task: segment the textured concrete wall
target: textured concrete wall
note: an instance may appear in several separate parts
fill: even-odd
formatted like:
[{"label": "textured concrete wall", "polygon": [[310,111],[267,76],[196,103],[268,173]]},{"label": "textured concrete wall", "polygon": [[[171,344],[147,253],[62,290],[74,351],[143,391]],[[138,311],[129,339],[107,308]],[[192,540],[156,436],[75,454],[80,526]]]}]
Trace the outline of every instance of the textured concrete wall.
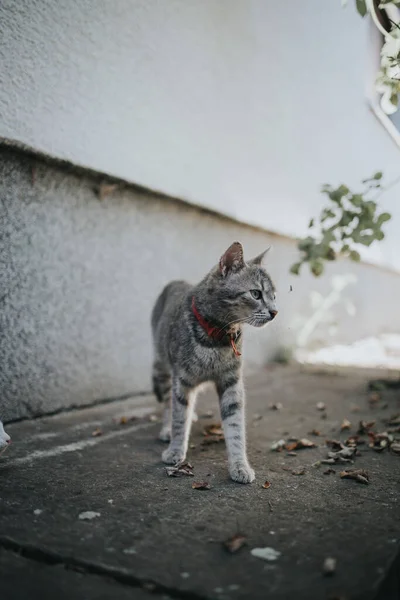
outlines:
[{"label": "textured concrete wall", "polygon": [[[311,216],[321,210],[320,186],[325,182],[354,184],[381,168],[389,181],[398,176],[399,150],[371,112],[365,98],[365,86],[369,69],[368,24],[357,15],[353,1],[344,10],[338,0],[70,0],[61,3],[48,0],[1,0],[0,11],[0,136],[23,142],[46,153],[226,213],[246,222],[285,234],[303,234]],[[400,211],[397,192],[393,190],[382,197],[383,208],[398,217],[387,225],[388,239],[365,251],[371,259],[400,268],[400,239],[397,234]]]},{"label": "textured concrete wall", "polygon": [[[310,318],[314,311],[310,303],[310,292],[318,290],[325,295],[330,289],[331,275],[336,272],[354,272],[360,281],[347,290],[357,309],[356,317],[347,316],[342,305],[332,309],[339,328],[336,340],[352,340],[369,333],[400,330],[392,298],[400,298],[400,277],[376,268],[344,262],[332,266],[326,277],[317,281],[307,275],[297,278],[288,275],[288,268],[296,255],[295,244],[289,238],[268,236],[261,231],[161,198],[127,188],[116,190],[101,200],[96,192],[97,181],[83,174],[74,174],[60,167],[50,166],[13,150],[0,147],[0,331],[0,415],[5,420],[53,411],[62,408],[149,389],[151,354],[149,317],[153,302],[164,284],[173,278],[184,278],[196,282],[214,265],[225,248],[237,238],[243,242],[247,256],[255,255],[272,242],[273,250],[270,254],[270,271],[278,286],[279,318],[263,331],[247,329],[245,339],[245,359],[248,368],[264,365],[280,345],[295,342],[298,317]],[[326,341],[328,326],[322,326],[312,338]]]}]

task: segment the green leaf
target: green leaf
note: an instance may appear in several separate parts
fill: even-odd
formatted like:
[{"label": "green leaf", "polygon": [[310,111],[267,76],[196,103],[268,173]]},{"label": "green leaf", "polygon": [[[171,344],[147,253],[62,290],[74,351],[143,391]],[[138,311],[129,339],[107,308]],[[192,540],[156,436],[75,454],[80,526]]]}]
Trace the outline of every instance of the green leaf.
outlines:
[{"label": "green leaf", "polygon": [[329,218],[333,218],[335,217],[335,213],[332,210],[328,209],[324,209],[321,214],[321,222],[323,222]]},{"label": "green leaf", "polygon": [[383,173],[381,172],[376,172],[373,177],[374,180],[378,180],[382,179],[383,175]]},{"label": "green leaf", "polygon": [[360,235],[357,241],[361,244],[366,246],[370,246],[375,239],[375,236],[373,235]]},{"label": "green leaf", "polygon": [[314,226],[314,219],[311,219],[309,223],[308,227],[311,228]]},{"label": "green leaf", "polygon": [[298,241],[298,246],[299,250],[303,250],[304,251],[308,250],[311,246],[315,244],[315,239],[309,236],[306,238],[302,239]]},{"label": "green leaf", "polygon": [[356,0],[356,7],[359,14],[363,17],[367,14],[367,11],[366,0]]},{"label": "green leaf", "polygon": [[290,269],[290,273],[294,274],[295,275],[299,275],[300,270],[302,262],[301,264],[300,262],[292,265]]},{"label": "green leaf", "polygon": [[354,261],[359,262],[361,260],[361,256],[360,255],[357,251],[353,250],[352,250],[349,255],[349,258]]},{"label": "green leaf", "polygon": [[348,244],[344,244],[341,249],[341,252],[344,253],[348,252],[350,250],[350,246]]},{"label": "green leaf", "polygon": [[384,232],[383,232],[380,230],[376,233],[375,238],[379,241],[381,241],[385,236]]},{"label": "green leaf", "polygon": [[391,219],[391,215],[388,213],[383,213],[378,217],[377,221],[378,225],[381,225],[385,222]]},{"label": "green leaf", "polygon": [[313,260],[312,262],[311,260],[310,267],[311,271],[316,277],[320,276],[323,272],[324,268],[323,262],[320,260]]},{"label": "green leaf", "polygon": [[352,194],[349,199],[352,204],[357,207],[361,206],[361,205],[364,201],[364,199],[362,195],[360,194]]}]

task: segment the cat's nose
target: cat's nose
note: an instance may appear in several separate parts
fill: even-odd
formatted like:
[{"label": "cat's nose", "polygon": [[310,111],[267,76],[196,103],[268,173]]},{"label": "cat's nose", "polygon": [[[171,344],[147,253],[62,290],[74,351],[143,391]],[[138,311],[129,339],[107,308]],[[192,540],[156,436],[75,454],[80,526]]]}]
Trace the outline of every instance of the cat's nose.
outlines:
[{"label": "cat's nose", "polygon": [[11,444],[11,439],[7,439],[6,442],[7,444]]},{"label": "cat's nose", "polygon": [[270,313],[270,317],[272,321],[278,313],[278,311],[276,310],[271,310],[269,311]]}]

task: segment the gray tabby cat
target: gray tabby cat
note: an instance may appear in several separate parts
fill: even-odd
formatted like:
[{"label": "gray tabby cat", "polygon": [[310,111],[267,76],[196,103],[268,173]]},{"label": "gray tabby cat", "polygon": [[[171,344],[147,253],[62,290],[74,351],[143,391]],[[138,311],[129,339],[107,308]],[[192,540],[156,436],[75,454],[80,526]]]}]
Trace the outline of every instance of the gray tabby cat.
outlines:
[{"label": "gray tabby cat", "polygon": [[165,404],[163,424],[160,434],[160,440],[171,442],[161,456],[165,464],[175,464],[184,460],[186,456],[196,394],[200,385],[210,381],[214,383],[219,397],[220,409],[227,449],[230,475],[233,480],[242,483],[251,483],[256,475],[247,460],[244,407],[245,399],[241,366],[242,324],[247,323],[256,327],[263,327],[276,316],[275,291],[272,281],[262,266],[262,261],[267,251],[246,263],[243,257],[243,246],[236,241],[225,252],[218,263],[197,286],[193,286],[183,281],[175,281],[167,285],[157,300],[152,313],[152,328],[154,344],[153,387],[158,400]]}]

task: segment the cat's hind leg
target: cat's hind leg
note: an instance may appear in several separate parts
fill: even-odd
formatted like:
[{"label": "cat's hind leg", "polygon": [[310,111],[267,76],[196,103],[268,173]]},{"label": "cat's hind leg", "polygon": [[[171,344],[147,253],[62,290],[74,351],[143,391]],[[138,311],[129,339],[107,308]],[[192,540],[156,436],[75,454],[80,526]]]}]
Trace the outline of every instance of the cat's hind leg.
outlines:
[{"label": "cat's hind leg", "polygon": [[162,425],[158,438],[164,442],[169,442],[171,438],[171,393],[172,385],[170,372],[159,362],[156,361],[153,366],[153,372],[152,376],[153,384],[153,389],[158,401],[162,403],[164,408],[162,421]]}]

